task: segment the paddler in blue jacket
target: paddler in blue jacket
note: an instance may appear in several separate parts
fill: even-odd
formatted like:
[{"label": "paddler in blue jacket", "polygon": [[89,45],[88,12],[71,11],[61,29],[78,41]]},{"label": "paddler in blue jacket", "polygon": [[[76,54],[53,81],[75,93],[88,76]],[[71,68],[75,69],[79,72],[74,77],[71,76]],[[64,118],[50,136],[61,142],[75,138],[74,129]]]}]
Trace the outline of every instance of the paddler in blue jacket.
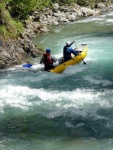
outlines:
[{"label": "paddler in blue jacket", "polygon": [[74,42],[75,44],[75,41],[74,41],[70,43],[70,41],[67,41],[66,44],[63,49],[63,53],[64,61],[67,61],[71,59],[72,58],[71,53],[75,55],[76,57],[79,53],[79,52],[74,50],[71,46]]}]

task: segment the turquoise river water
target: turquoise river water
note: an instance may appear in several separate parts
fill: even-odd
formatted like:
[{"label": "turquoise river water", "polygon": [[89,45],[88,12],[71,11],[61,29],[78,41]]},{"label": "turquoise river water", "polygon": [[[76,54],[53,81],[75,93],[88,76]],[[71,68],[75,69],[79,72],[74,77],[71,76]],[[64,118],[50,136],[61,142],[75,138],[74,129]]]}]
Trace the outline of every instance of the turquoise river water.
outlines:
[{"label": "turquoise river water", "polygon": [[[51,32],[48,34],[41,35],[34,39],[34,43],[43,48],[51,48],[53,55],[59,58],[62,54],[62,49],[67,40],[71,41],[75,40],[78,47],[81,44],[88,44],[88,54],[85,59],[86,65],[81,62],[79,65],[68,67],[62,74],[58,74],[46,72],[38,72],[21,70],[16,68],[16,67],[0,71],[0,150],[102,150],[113,150],[113,12],[108,12],[99,16],[84,18],[78,20],[74,23],[49,27]],[[39,58],[37,58],[33,61],[38,64],[39,62]]]}]

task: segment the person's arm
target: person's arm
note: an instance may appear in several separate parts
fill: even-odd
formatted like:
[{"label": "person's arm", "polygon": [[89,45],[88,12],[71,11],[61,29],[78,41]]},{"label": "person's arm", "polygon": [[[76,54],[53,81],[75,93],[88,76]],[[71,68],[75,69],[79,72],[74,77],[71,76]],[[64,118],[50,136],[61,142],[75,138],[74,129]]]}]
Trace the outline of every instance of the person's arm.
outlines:
[{"label": "person's arm", "polygon": [[71,50],[71,54],[72,52],[75,56],[79,54],[79,52],[72,49]]},{"label": "person's arm", "polygon": [[79,54],[79,52],[74,50],[74,49],[70,47],[69,49],[68,47],[68,52],[69,52],[75,55],[75,56]]},{"label": "person's arm", "polygon": [[74,41],[70,43],[69,47],[74,43],[76,42]]}]

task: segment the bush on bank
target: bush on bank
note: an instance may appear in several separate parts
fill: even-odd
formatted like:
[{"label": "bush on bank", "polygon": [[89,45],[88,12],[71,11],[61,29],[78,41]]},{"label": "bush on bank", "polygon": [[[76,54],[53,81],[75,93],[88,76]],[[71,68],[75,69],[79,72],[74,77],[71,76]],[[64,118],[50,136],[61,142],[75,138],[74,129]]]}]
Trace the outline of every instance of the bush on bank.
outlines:
[{"label": "bush on bank", "polygon": [[2,4],[0,0],[0,34],[2,38],[6,39],[11,38],[16,38],[14,37],[18,36],[19,33],[22,32],[23,28],[23,26],[21,22],[21,21],[18,20],[13,17],[11,17],[11,15],[9,11],[8,11],[6,7],[10,0],[5,0],[4,2],[3,0]]},{"label": "bush on bank", "polygon": [[[60,4],[69,4],[76,3],[82,6],[91,6],[89,7],[93,8],[97,5],[95,4],[104,0],[0,0],[0,35],[3,36],[7,37],[14,38],[20,34],[18,33],[21,33],[23,28],[22,21],[26,19],[29,15],[31,13],[36,9],[41,10],[46,7],[52,7],[52,3],[56,3],[56,2]],[[109,2],[112,0],[106,0]]]}]

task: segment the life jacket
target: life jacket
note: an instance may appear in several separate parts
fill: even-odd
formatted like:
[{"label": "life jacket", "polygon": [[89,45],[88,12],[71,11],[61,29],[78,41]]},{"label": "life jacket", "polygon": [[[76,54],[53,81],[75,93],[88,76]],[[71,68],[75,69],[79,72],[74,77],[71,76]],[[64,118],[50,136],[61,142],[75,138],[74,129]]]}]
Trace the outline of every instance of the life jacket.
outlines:
[{"label": "life jacket", "polygon": [[49,53],[45,53],[44,55],[43,53],[44,63],[45,64],[53,64],[53,59]]}]

